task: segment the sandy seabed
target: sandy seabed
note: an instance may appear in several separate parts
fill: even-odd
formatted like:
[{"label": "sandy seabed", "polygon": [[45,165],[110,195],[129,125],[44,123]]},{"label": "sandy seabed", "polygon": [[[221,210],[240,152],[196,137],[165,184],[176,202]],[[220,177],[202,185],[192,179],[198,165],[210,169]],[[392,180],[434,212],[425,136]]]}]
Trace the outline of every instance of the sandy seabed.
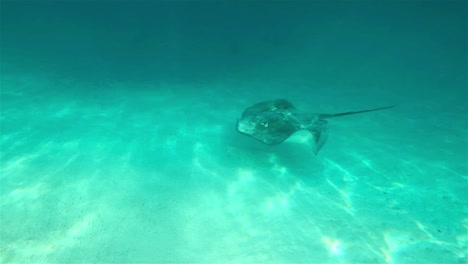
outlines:
[{"label": "sandy seabed", "polygon": [[[330,138],[318,156],[314,156],[308,144],[300,143],[297,136],[278,146],[266,146],[235,131],[235,120],[245,108],[258,101],[280,97],[282,92],[276,89],[265,98],[248,87],[235,87],[228,84],[203,87],[163,84],[156,87],[138,84],[108,83],[101,87],[61,80],[57,81],[35,78],[2,77],[1,96],[0,202],[1,208],[0,259],[2,263],[48,262],[190,262],[213,263],[241,262],[340,263],[461,263],[467,262],[467,179],[466,126],[443,126],[448,114],[462,125],[464,113],[433,113],[430,121],[402,106],[390,110],[330,120]],[[290,93],[302,110],[306,109],[313,99]],[[329,108],[335,112],[346,110],[334,99],[330,99]],[[311,112],[324,111],[310,107]],[[363,99],[363,109],[369,107]]]}]

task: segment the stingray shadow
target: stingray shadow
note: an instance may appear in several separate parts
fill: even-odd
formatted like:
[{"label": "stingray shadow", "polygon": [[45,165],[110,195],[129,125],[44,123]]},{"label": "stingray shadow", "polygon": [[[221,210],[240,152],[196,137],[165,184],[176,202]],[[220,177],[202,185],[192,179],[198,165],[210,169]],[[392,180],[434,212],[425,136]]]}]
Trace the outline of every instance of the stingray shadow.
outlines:
[{"label": "stingray shadow", "polygon": [[[266,145],[250,137],[246,137],[238,132],[231,126],[226,126],[222,134],[222,145],[226,147],[226,151],[230,157],[231,166],[244,167],[249,167],[264,171],[273,171],[278,170],[286,172],[302,179],[308,179],[312,178],[317,179],[322,178],[324,167],[322,161],[314,154],[313,147],[309,142],[297,142],[293,140],[286,140],[283,144],[275,145]],[[295,139],[294,134],[292,139]],[[301,137],[304,135],[297,135]]]}]

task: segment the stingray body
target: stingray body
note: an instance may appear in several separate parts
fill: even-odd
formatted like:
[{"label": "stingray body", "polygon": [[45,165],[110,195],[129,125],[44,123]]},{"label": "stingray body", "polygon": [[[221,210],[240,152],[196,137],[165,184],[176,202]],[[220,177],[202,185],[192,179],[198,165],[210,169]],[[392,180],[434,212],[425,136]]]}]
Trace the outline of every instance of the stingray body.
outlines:
[{"label": "stingray body", "polygon": [[266,101],[255,104],[248,108],[243,112],[241,117],[237,122],[237,131],[241,133],[252,137],[268,145],[275,145],[284,141],[297,131],[302,130],[307,130],[312,134],[315,145],[315,153],[317,153],[326,141],[328,134],[327,118],[361,113],[380,110],[393,107],[391,106],[359,111],[348,112],[333,114],[304,114],[296,112],[295,108],[292,103],[284,99],[278,99],[276,100]]}]

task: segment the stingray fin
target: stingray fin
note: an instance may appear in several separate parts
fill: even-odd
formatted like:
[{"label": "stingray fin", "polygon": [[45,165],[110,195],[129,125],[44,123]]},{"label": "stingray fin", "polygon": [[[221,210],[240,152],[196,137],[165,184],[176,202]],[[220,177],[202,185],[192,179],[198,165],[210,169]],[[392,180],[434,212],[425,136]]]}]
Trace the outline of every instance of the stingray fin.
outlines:
[{"label": "stingray fin", "polygon": [[325,143],[328,137],[328,130],[326,127],[320,130],[313,129],[315,130],[309,130],[311,133],[313,137],[315,145],[314,148],[314,154],[317,155],[317,154],[323,146]]}]

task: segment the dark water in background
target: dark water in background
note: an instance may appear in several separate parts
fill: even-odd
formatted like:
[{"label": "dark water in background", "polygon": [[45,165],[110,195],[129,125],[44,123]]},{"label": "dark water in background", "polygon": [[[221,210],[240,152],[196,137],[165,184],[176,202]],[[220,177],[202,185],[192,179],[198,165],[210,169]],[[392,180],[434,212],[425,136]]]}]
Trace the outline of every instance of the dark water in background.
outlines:
[{"label": "dark water in background", "polygon": [[[131,1],[1,1],[0,6],[1,213],[0,254],[3,262],[111,261],[156,262],[256,262],[401,263],[417,262],[452,263],[467,261],[467,168],[468,33],[467,1]],[[233,126],[241,111],[257,101],[285,97],[305,111],[332,113],[397,104],[397,109],[332,121],[330,140],[317,158],[293,142],[270,149],[235,133]]]},{"label": "dark water in background", "polygon": [[[373,86],[386,84],[397,76],[401,82],[392,89],[411,84],[415,91],[430,90],[436,86],[463,88],[466,80],[466,4],[462,1],[390,1],[376,4],[371,1],[299,1],[283,2],[259,1],[235,3],[228,1],[217,3],[209,1],[68,1],[2,1],[2,53],[3,71],[15,73],[26,71],[32,74],[56,74],[87,81],[118,80],[189,83],[197,82],[214,83],[230,78],[249,78],[287,80],[299,79],[304,82],[342,84],[347,80],[361,80],[357,85]],[[416,82],[425,79],[429,82],[415,86]]]}]

